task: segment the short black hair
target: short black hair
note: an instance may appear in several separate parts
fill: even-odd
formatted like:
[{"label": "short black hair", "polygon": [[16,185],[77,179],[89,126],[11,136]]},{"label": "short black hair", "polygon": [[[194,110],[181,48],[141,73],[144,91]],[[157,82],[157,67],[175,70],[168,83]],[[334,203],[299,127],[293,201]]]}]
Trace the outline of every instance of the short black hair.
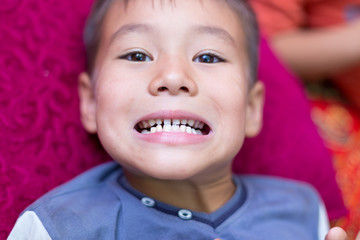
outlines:
[{"label": "short black hair", "polygon": [[[255,14],[246,0],[218,0],[225,2],[235,11],[239,18],[243,29],[245,42],[248,58],[248,71],[249,69],[248,76],[252,84],[257,80],[258,63],[259,35],[258,26]],[[106,13],[115,0],[96,0],[93,5],[91,12],[87,20],[84,31],[84,41],[87,57],[87,70],[90,75],[93,73],[95,63],[101,39],[101,33]],[[122,0],[126,5],[132,0]],[[167,0],[173,2],[176,0]]]}]

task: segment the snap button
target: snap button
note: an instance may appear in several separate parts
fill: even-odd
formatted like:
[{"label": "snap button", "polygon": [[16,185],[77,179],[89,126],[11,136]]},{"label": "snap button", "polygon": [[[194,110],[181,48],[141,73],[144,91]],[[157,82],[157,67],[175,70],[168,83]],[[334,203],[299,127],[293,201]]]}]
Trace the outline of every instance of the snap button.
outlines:
[{"label": "snap button", "polygon": [[190,220],[192,217],[192,212],[186,209],[182,209],[178,211],[178,215],[181,219],[186,220]]},{"label": "snap button", "polygon": [[143,197],[141,200],[141,201],[145,206],[150,207],[154,207],[155,205],[155,201],[152,199],[148,197]]}]

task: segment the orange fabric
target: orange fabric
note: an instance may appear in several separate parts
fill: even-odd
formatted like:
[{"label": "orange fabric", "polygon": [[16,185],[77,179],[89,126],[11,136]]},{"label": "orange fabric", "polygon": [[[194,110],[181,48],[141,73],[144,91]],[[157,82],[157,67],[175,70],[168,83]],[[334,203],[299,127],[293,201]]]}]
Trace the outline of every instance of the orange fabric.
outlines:
[{"label": "orange fabric", "polygon": [[360,17],[360,0],[283,0],[249,0],[257,15],[260,26],[263,32],[266,36],[270,37],[282,32],[299,29],[300,28],[313,28],[338,25],[346,22],[354,18],[353,10],[358,11],[358,17]]},{"label": "orange fabric", "polygon": [[332,224],[335,226],[339,226],[345,229],[349,236],[349,240],[355,239],[356,234],[360,229],[360,207],[359,209],[360,198],[360,115],[351,109],[336,101],[322,100],[317,99],[312,101],[312,117],[318,128],[320,134],[323,138],[327,146],[331,151],[333,155],[333,159],[336,172],[336,176],[340,187],[342,191],[345,203],[349,210],[348,216],[340,219]]},{"label": "orange fabric", "polygon": [[[283,32],[294,30],[301,28],[317,28],[333,26],[344,24],[356,18],[360,18],[360,0],[249,0],[257,14],[261,30],[266,36],[271,37]],[[352,104],[360,111],[360,64],[333,77],[333,82],[348,100]]]}]

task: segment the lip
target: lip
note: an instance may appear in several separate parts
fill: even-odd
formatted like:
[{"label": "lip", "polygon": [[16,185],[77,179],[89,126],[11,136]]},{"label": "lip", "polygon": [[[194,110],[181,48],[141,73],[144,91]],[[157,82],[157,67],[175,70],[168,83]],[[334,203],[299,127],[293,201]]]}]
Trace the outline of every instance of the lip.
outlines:
[{"label": "lip", "polygon": [[[212,136],[212,128],[208,121],[196,114],[190,112],[177,110],[175,111],[160,111],[156,112],[143,116],[137,120],[134,124],[134,131],[137,137],[139,137],[141,140],[153,143],[159,143],[169,145],[184,145],[197,144],[205,142]],[[189,119],[202,122],[206,124],[210,128],[210,132],[206,135],[202,135],[190,134],[179,132],[160,132],[149,134],[142,134],[135,130],[135,125],[142,121],[150,120],[151,119]]]}]

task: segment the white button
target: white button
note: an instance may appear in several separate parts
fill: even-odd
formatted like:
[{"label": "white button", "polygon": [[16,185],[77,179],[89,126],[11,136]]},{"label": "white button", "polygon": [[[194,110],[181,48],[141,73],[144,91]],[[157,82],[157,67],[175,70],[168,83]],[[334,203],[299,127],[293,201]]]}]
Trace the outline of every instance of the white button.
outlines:
[{"label": "white button", "polygon": [[150,207],[154,207],[155,205],[155,201],[152,199],[147,197],[143,197],[141,200],[141,201],[145,206]]},{"label": "white button", "polygon": [[178,211],[178,215],[181,219],[186,220],[190,220],[192,217],[192,212],[186,209],[182,209]]}]

